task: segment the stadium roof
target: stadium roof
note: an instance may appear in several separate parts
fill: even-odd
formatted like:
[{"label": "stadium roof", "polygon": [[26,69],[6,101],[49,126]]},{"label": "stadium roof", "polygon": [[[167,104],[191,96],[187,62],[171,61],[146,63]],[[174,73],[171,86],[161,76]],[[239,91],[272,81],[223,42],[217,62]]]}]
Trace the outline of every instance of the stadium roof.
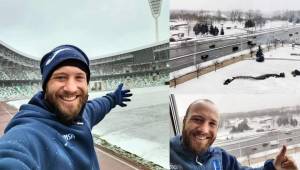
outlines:
[{"label": "stadium roof", "polygon": [[162,45],[170,42],[167,40],[163,41],[161,41],[159,42],[146,45],[138,47],[128,50],[121,51],[113,53],[107,54],[108,55],[103,55],[96,57],[91,60],[94,60],[104,58],[114,56],[128,53],[144,49],[160,45]]},{"label": "stadium roof", "polygon": [[24,57],[32,60],[38,61],[40,60],[38,60],[34,57],[30,55],[29,55],[17,50],[4,42],[0,40],[0,44],[12,51]]},{"label": "stadium roof", "polygon": [[[128,53],[144,49],[160,45],[165,44],[169,42],[168,40],[164,40],[166,41],[161,41],[159,42],[146,45],[138,47],[128,50],[120,51],[115,53],[111,53],[109,54],[96,57],[92,57],[94,58],[90,60],[96,60],[98,59],[110,57],[114,56]],[[29,55],[17,50],[4,42],[0,40],[0,44],[1,44],[12,51],[22,56],[32,60],[39,61],[34,57],[30,55]]]}]

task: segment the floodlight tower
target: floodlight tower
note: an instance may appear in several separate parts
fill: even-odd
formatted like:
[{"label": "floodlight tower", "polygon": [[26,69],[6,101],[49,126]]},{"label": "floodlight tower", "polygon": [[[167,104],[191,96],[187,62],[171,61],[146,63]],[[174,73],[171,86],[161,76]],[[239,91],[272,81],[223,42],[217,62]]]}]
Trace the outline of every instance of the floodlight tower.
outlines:
[{"label": "floodlight tower", "polygon": [[158,17],[160,16],[161,6],[162,0],[148,0],[151,10],[153,18],[155,19],[155,27],[156,33],[155,31],[156,41],[157,43],[159,40],[158,24]]}]

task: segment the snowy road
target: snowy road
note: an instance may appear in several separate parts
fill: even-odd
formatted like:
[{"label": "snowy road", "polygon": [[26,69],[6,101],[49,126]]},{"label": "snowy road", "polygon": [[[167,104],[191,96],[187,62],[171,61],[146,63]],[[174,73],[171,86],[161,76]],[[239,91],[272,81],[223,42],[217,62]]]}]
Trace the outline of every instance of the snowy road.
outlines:
[{"label": "snowy road", "polygon": [[235,34],[227,36],[222,36],[214,37],[209,39],[197,41],[192,41],[180,44],[180,45],[172,47],[170,50],[170,55],[171,61],[170,63],[172,71],[184,68],[188,66],[195,65],[195,63],[202,63],[219,57],[237,52],[245,49],[249,49],[249,42],[259,45],[270,43],[276,40],[280,43],[282,41],[288,41],[286,42],[297,41],[300,37],[300,27],[296,25],[297,26],[283,27],[272,29],[268,29],[259,31],[252,34]]}]

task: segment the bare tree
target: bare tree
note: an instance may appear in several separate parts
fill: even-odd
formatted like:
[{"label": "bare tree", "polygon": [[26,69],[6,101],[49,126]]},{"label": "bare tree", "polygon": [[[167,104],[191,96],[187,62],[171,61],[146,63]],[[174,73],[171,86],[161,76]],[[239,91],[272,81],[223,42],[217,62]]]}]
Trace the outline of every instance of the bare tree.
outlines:
[{"label": "bare tree", "polygon": [[243,18],[242,17],[243,12],[239,10],[232,10],[230,13],[230,19],[232,22],[239,21],[237,22],[242,22]]},{"label": "bare tree", "polygon": [[243,20],[243,12],[239,10],[236,11],[237,15],[237,20],[238,22],[242,22]]},{"label": "bare tree", "polygon": [[236,11],[238,10],[232,10],[230,13],[230,20],[233,22],[237,21],[237,15]]},{"label": "bare tree", "polygon": [[198,23],[199,21],[200,23],[206,21],[207,19],[207,15],[205,11],[204,10],[199,10],[201,11],[198,11],[197,15],[198,19]]},{"label": "bare tree", "polygon": [[219,21],[223,20],[222,13],[220,10],[217,10],[216,16],[216,20]]},{"label": "bare tree", "polygon": [[260,27],[260,28],[265,25],[266,21],[266,20],[263,16],[260,10],[257,10],[253,12],[253,19],[255,23],[255,25]]},{"label": "bare tree", "polygon": [[245,16],[246,20],[252,20],[254,17],[254,11],[252,10],[247,10],[249,11],[245,12]]}]

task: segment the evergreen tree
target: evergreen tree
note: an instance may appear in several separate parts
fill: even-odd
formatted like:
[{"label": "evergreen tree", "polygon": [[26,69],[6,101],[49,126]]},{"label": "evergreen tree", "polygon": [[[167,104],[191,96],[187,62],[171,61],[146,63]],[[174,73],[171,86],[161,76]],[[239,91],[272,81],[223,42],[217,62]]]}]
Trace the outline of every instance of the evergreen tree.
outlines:
[{"label": "evergreen tree", "polygon": [[249,130],[253,129],[248,126],[248,122],[247,119],[244,119],[240,124],[239,123],[237,127],[233,126],[230,132],[231,133],[244,132],[242,131]]},{"label": "evergreen tree", "polygon": [[256,53],[256,61],[259,62],[263,62],[264,60],[264,56],[263,51],[260,45],[259,48],[257,52]]},{"label": "evergreen tree", "polygon": [[289,120],[288,116],[284,115],[286,116],[280,116],[277,120],[278,127],[279,126],[285,126],[289,124]]},{"label": "evergreen tree", "polygon": [[252,20],[250,19],[246,21],[245,24],[245,28],[255,27],[255,22]]},{"label": "evergreen tree", "polygon": [[221,30],[220,35],[224,35],[224,30],[222,26]]},{"label": "evergreen tree", "polygon": [[219,30],[215,25],[214,32],[214,36],[217,36],[219,34]]},{"label": "evergreen tree", "polygon": [[209,30],[207,22],[204,26],[205,26],[205,30],[204,28],[206,34],[208,34]]},{"label": "evergreen tree", "polygon": [[203,23],[201,26],[201,34],[204,35],[206,33],[205,26]]},{"label": "evergreen tree", "polygon": [[290,123],[293,127],[295,127],[299,124],[298,123],[297,119],[292,119],[291,118]]},{"label": "evergreen tree", "polygon": [[200,25],[198,22],[193,28],[193,30],[196,36],[197,35],[199,34],[201,30]]},{"label": "evergreen tree", "polygon": [[214,35],[214,29],[213,25],[211,25],[209,31],[210,34],[213,35]]}]

